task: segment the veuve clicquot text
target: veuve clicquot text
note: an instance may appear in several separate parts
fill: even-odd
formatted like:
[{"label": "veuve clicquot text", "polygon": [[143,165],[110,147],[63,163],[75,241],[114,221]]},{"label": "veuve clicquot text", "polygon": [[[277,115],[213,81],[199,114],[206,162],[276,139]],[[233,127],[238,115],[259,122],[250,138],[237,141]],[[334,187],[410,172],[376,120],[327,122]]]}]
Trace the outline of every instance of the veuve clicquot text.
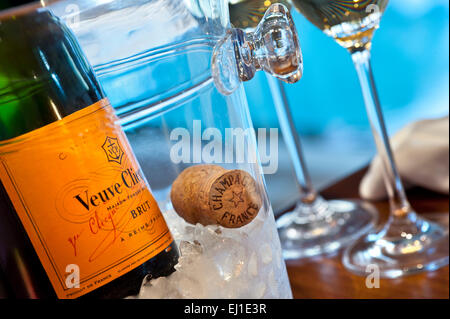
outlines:
[{"label": "veuve clicquot text", "polygon": [[72,34],[67,27],[48,11],[29,7],[16,11],[0,13],[0,265],[13,295],[20,298],[77,298],[81,297],[120,298],[138,293],[144,278],[170,275],[177,260],[178,253],[170,232],[123,132],[116,122],[116,115],[104,96],[91,68]]}]

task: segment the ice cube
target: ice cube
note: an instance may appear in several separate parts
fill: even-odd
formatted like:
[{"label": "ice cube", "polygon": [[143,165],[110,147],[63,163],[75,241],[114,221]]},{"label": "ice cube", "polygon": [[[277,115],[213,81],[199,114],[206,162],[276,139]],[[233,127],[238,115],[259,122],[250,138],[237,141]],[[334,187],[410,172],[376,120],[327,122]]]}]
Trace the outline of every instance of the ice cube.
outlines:
[{"label": "ice cube", "polygon": [[253,292],[254,296],[252,296],[256,299],[260,299],[263,298],[266,291],[266,286],[265,282],[261,281],[260,281],[254,286],[254,290]]},{"label": "ice cube", "polygon": [[275,278],[274,272],[272,268],[268,276],[268,285],[270,288],[272,295],[273,296],[277,296],[279,295],[278,290],[278,284],[276,279]]},{"label": "ice cube", "polygon": [[178,276],[174,277],[173,284],[176,288],[178,290],[179,294],[182,298],[198,298],[204,296],[203,289],[202,285],[196,279],[191,277],[187,274],[179,272]]},{"label": "ice cube", "polygon": [[159,278],[151,280],[150,282],[142,286],[139,296],[140,299],[158,299],[165,298],[167,292],[168,284],[168,277],[159,277]]},{"label": "ice cube", "polygon": [[[189,225],[183,220],[177,227],[182,230],[178,239],[181,254],[175,272],[168,277],[155,279],[142,287],[139,298],[214,298],[218,299],[229,298],[292,298],[292,294],[281,254],[281,248],[277,238],[275,224],[272,218],[257,220],[239,229],[230,229],[217,226]],[[182,219],[173,215],[175,220]]]},{"label": "ice cube", "polygon": [[201,245],[198,241],[194,241],[193,243],[186,241],[181,241],[179,245],[179,248],[181,256],[186,257],[194,257],[200,254],[202,254],[203,250]]},{"label": "ice cube", "polygon": [[244,266],[246,257],[245,250],[238,242],[229,240],[227,243],[229,246],[224,245],[223,248],[225,248],[225,254],[222,254],[222,258],[219,262],[223,279],[227,281],[233,279],[233,280],[240,276],[241,273]]},{"label": "ice cube", "polygon": [[258,272],[258,267],[257,256],[255,252],[253,252],[250,257],[249,261],[248,262],[248,273],[252,276],[254,277],[257,276]]},{"label": "ice cube", "polygon": [[271,246],[267,243],[265,243],[260,246],[260,251],[259,249],[261,259],[264,264],[269,264],[272,260],[273,259]]}]

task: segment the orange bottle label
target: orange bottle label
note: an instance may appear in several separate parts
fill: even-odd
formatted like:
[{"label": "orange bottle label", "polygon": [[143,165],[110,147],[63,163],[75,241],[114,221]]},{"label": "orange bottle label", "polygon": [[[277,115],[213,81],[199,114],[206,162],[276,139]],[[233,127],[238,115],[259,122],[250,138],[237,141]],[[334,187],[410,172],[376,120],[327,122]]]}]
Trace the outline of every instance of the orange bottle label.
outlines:
[{"label": "orange bottle label", "polygon": [[109,102],[105,99],[48,125],[10,140],[0,142],[0,178],[46,272],[59,298],[77,298],[111,281],[137,267],[169,246],[173,240],[169,230],[122,130],[116,123],[117,119]]}]

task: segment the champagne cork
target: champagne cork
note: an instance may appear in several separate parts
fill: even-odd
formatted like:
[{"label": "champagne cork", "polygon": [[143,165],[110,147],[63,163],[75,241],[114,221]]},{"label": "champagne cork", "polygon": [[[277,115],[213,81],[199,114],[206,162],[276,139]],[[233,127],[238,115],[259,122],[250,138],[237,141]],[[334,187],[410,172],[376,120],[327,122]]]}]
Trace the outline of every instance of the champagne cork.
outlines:
[{"label": "champagne cork", "polygon": [[262,205],[262,201],[257,184],[250,174],[242,170],[227,170],[217,165],[197,165],[185,169],[177,178],[172,185],[171,196],[172,204],[176,212],[189,223],[194,224],[199,223],[203,225],[219,225],[229,228],[236,228],[241,227],[251,222],[257,215]]}]

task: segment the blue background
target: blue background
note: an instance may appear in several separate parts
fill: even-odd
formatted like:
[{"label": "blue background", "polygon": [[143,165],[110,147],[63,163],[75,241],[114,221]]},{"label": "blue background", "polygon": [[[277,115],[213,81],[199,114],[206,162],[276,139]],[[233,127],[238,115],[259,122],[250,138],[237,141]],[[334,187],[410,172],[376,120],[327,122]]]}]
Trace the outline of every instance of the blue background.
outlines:
[{"label": "blue background", "polygon": [[[384,110],[392,127],[398,128],[411,120],[421,117],[440,115],[448,110],[448,71],[449,67],[448,36],[449,13],[447,1],[428,0],[391,0],[381,24],[381,28],[376,31],[372,52],[372,62],[377,84]],[[340,120],[345,124],[366,130],[368,126],[358,82],[349,53],[312,25],[294,10],[293,15],[299,34],[304,56],[304,75],[301,81],[295,84],[286,86],[299,131],[304,134],[320,134],[333,122]],[[247,96],[252,107],[252,115],[255,126],[277,126],[275,112],[271,104],[268,90],[260,90],[266,86],[265,77],[259,73],[257,79],[246,83]],[[407,3],[411,8],[405,10]],[[393,112],[395,116],[387,116]],[[426,97],[428,101],[422,101]]]}]

